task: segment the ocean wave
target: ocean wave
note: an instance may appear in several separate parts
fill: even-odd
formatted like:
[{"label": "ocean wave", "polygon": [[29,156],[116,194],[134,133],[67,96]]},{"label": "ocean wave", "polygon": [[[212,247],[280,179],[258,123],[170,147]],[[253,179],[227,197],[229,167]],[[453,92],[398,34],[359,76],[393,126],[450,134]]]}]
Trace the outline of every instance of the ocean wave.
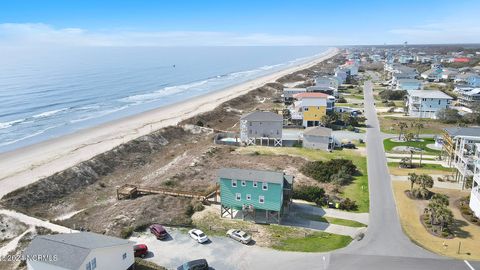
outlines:
[{"label": "ocean wave", "polygon": [[189,90],[200,87],[208,83],[214,79],[212,78],[210,79],[204,80],[186,84],[175,86],[168,86],[154,92],[144,94],[140,94],[127,97],[119,99],[119,101],[124,102],[130,103],[132,102],[136,104],[136,105],[144,103],[150,101],[154,101],[160,98],[180,93]]},{"label": "ocean wave", "polygon": [[56,114],[60,112],[62,112],[68,110],[68,108],[64,108],[60,109],[54,110],[49,111],[34,115],[34,116],[31,117],[35,118],[43,118],[51,116]]},{"label": "ocean wave", "polygon": [[[155,101],[161,98],[189,91],[209,89],[213,87],[218,87],[219,85],[223,85],[228,84],[229,81],[233,82],[251,78],[256,77],[254,76],[263,72],[285,65],[285,63],[280,63],[282,64],[268,65],[253,69],[223,74],[208,78],[204,80],[189,83],[175,86],[171,86],[165,87],[153,92],[142,94],[134,95],[119,99],[120,102],[131,103],[135,105],[143,104],[143,103]],[[204,87],[204,89],[197,89],[200,87]]]},{"label": "ocean wave", "polygon": [[57,126],[52,126],[28,135],[20,138],[4,142],[0,143],[0,147],[3,146],[10,145],[24,140],[29,138],[37,136],[41,134],[42,134],[48,130],[61,126],[62,125],[55,125]]},{"label": "ocean wave", "polygon": [[8,128],[17,124],[24,122],[26,119],[22,118],[24,119],[19,119],[7,122],[0,122],[0,129],[3,129]]},{"label": "ocean wave", "polygon": [[124,105],[126,106],[117,107],[110,110],[98,111],[86,116],[80,118],[74,119],[69,121],[71,124],[86,121],[92,119],[98,118],[115,112],[123,110],[131,106],[127,105]]}]

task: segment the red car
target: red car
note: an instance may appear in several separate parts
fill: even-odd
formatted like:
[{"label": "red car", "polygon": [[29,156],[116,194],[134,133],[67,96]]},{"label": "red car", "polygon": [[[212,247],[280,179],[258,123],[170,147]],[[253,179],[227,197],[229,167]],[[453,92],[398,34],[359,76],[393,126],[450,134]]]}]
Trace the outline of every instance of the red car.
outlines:
[{"label": "red car", "polygon": [[144,258],[148,253],[148,249],[147,245],[143,244],[137,244],[139,245],[134,245],[134,255],[135,257],[139,257]]},{"label": "red car", "polygon": [[155,235],[157,239],[165,239],[167,236],[167,232],[163,226],[159,224],[154,224],[149,227],[150,228],[150,232],[154,235]]}]

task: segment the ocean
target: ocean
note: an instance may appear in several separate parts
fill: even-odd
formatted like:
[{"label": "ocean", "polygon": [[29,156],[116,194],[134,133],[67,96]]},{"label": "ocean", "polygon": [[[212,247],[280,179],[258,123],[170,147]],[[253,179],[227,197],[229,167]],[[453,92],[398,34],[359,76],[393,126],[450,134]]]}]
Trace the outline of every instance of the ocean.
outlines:
[{"label": "ocean", "polygon": [[216,91],[308,61],[326,51],[328,47],[310,46],[295,47],[154,47],[101,47],[91,48],[81,47],[54,49],[34,49],[0,48],[0,152],[9,151],[117,119],[175,103],[193,97]]}]

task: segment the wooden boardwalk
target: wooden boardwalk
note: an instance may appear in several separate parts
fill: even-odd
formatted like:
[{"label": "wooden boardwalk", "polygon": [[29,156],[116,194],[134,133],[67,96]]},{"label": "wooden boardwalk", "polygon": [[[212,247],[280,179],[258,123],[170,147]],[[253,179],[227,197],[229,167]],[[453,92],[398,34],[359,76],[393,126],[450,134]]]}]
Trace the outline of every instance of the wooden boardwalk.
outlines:
[{"label": "wooden boardwalk", "polygon": [[216,203],[218,200],[219,191],[218,186],[214,191],[207,193],[203,193],[188,191],[181,191],[169,189],[161,188],[149,188],[137,186],[129,184],[125,184],[117,189],[117,200],[125,199],[129,199],[134,198],[140,195],[156,194],[160,194],[172,196],[190,198],[194,198],[202,201],[203,202]]}]

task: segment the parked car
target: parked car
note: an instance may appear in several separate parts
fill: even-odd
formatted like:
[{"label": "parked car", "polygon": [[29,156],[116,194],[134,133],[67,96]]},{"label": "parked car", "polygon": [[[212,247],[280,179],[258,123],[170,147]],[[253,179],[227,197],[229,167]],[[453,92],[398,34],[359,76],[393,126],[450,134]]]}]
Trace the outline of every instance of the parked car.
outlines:
[{"label": "parked car", "polygon": [[355,144],[351,143],[343,143],[341,144],[342,148],[352,149],[356,149],[356,148]]},{"label": "parked car", "polygon": [[133,250],[134,248],[134,255],[135,257],[139,257],[144,258],[148,253],[148,249],[147,245],[143,244],[137,244],[139,245],[134,245]]},{"label": "parked car", "polygon": [[196,260],[192,260],[194,261],[187,262],[177,268],[177,270],[208,270],[209,268],[208,262],[204,259],[200,259]]},{"label": "parked car", "polygon": [[160,239],[165,239],[167,236],[167,232],[163,226],[159,224],[152,224],[149,228],[151,233],[157,237],[155,238],[162,240]]},{"label": "parked car", "polygon": [[209,239],[205,234],[204,232],[198,229],[193,229],[188,232],[188,233],[192,239],[196,240],[199,243],[204,243],[208,241]]},{"label": "parked car", "polygon": [[229,229],[231,230],[227,231],[227,236],[244,244],[248,244],[252,239],[250,235],[243,231],[234,229]]}]

